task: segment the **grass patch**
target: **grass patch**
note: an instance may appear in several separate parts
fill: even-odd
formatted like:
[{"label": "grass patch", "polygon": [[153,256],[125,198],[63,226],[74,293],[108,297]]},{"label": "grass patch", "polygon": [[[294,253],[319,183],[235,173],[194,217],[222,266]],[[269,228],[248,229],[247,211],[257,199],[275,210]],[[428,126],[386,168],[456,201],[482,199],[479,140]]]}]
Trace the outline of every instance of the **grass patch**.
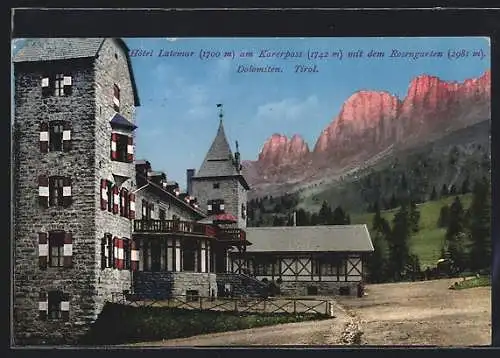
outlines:
[{"label": "grass patch", "polygon": [[[410,240],[410,250],[419,257],[422,269],[435,266],[440,256],[441,248],[444,242],[446,229],[437,226],[441,208],[445,205],[450,205],[456,196],[450,196],[439,200],[426,202],[418,206],[421,216],[419,224],[420,229],[418,233],[413,234]],[[351,224],[365,224],[371,229],[374,213],[363,213],[365,214],[351,215]],[[381,212],[382,216],[391,223],[395,214],[399,209],[392,209]],[[469,208],[472,198],[472,194],[459,195],[461,201],[464,208]]]},{"label": "grass patch", "polygon": [[188,337],[203,334],[238,330],[279,324],[324,319],[330,318],[326,315],[310,314],[266,313],[240,313],[216,311],[207,311],[162,307],[133,307],[124,305],[107,303],[99,317],[81,343],[85,345],[101,345],[120,344]]},{"label": "grass patch", "polygon": [[454,285],[450,286],[450,289],[460,290],[478,287],[484,287],[491,286],[491,277],[489,276],[480,276],[482,277],[477,277],[466,279],[462,281],[457,281]]}]

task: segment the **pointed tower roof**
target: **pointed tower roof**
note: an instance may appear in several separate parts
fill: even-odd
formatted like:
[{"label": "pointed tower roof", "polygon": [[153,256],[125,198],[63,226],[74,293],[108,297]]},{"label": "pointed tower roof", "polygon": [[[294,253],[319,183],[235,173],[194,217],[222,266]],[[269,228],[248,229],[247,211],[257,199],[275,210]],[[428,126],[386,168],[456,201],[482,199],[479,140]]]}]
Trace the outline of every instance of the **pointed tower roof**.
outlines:
[{"label": "pointed tower roof", "polygon": [[196,178],[205,177],[236,176],[240,174],[234,164],[234,160],[232,152],[225,133],[222,118],[220,120],[218,131],[206,156],[198,172],[195,176]]}]

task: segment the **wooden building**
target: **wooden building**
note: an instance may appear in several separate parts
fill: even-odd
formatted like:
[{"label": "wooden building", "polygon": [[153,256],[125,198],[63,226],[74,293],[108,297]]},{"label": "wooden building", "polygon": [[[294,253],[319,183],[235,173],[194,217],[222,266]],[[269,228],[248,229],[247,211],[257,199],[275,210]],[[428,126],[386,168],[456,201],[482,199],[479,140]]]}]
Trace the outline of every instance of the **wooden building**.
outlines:
[{"label": "wooden building", "polygon": [[273,227],[261,227],[247,228],[247,238],[251,245],[247,247],[246,252],[242,254],[235,252],[231,254],[231,271],[236,272],[246,271],[259,280],[273,281],[280,285],[281,294],[298,295],[308,295],[355,294],[357,285],[363,280],[364,272],[363,259],[374,250],[366,225],[331,225],[333,226]]}]

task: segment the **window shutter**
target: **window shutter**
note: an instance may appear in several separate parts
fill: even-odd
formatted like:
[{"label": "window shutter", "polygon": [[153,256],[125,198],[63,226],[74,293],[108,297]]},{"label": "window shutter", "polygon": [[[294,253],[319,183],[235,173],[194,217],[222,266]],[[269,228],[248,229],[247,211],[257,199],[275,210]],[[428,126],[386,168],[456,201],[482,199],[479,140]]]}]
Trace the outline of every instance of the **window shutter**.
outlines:
[{"label": "window shutter", "polygon": [[116,214],[118,213],[119,209],[119,205],[120,201],[119,192],[118,186],[115,185],[113,188],[113,213]]},{"label": "window shutter", "polygon": [[108,184],[107,180],[103,179],[101,179],[101,210],[106,210],[107,208],[109,198],[108,197]]},{"label": "window shutter", "polygon": [[39,268],[41,269],[45,269],[47,268],[48,260],[48,241],[47,234],[45,233],[38,233],[38,244],[39,264]]},{"label": "window shutter", "polygon": [[41,82],[41,86],[42,88],[46,88],[50,87],[49,84],[49,77],[43,77]]},{"label": "window shutter", "polygon": [[118,252],[118,244],[119,238],[115,236],[113,239],[113,268],[117,268],[119,267]]},{"label": "window shutter", "polygon": [[72,201],[71,180],[72,179],[68,177],[64,177],[63,180],[63,202],[65,207],[67,207],[71,205]]},{"label": "window shutter", "polygon": [[224,210],[224,201],[221,201],[219,205],[219,210],[222,212],[224,212],[225,208]]},{"label": "window shutter", "polygon": [[61,317],[63,321],[68,321],[69,319],[69,306],[70,308],[69,295],[67,294],[63,294],[62,297],[61,304],[60,302]]},{"label": "window shutter", "polygon": [[128,137],[127,154],[127,160],[129,163],[133,162],[133,156],[134,150],[133,141],[133,137]]},{"label": "window shutter", "polygon": [[131,270],[133,271],[137,271],[138,267],[139,259],[139,253],[138,246],[135,241],[131,240],[130,243],[131,255],[130,253],[131,261]]},{"label": "window shutter", "polygon": [[66,86],[72,86],[72,77],[70,76],[64,76],[63,79],[63,85]]},{"label": "window shutter", "polygon": [[123,268],[124,270],[124,240],[123,238],[119,238],[118,241],[118,269],[122,270]]},{"label": "window shutter", "polygon": [[70,122],[64,122],[63,125],[63,151],[66,152],[70,151],[71,149],[71,126]]},{"label": "window shutter", "polygon": [[65,233],[64,239],[63,256],[63,264],[65,268],[68,268],[72,267],[72,255],[73,257],[72,249],[73,245],[72,244],[72,233]]},{"label": "window shutter", "polygon": [[133,220],[134,218],[135,220],[135,194],[131,193],[129,195],[129,219]]},{"label": "window shutter", "polygon": [[47,319],[48,311],[48,300],[47,293],[45,292],[40,292],[39,297],[39,317],[41,320],[45,320]]},{"label": "window shutter", "polygon": [[49,205],[49,179],[48,177],[44,175],[40,175],[38,178],[39,194],[39,204],[43,207],[48,207]]},{"label": "window shutter", "polygon": [[106,245],[106,241],[107,241],[106,237],[103,237],[101,240],[101,268],[102,270],[106,268],[107,264],[108,250],[107,252]]},{"label": "window shutter", "polygon": [[120,92],[119,88],[115,83],[114,87],[113,102],[114,107],[118,110],[120,106]]},{"label": "window shutter", "polygon": [[49,128],[48,123],[44,122],[40,124],[40,152],[42,153],[46,153],[48,152],[49,142]]},{"label": "window shutter", "polygon": [[213,210],[212,201],[209,201],[207,204],[207,211],[208,215],[211,215]]},{"label": "window shutter", "polygon": [[116,133],[112,133],[111,136],[111,159],[113,160],[117,160],[118,158],[117,144],[118,140],[118,134]]}]

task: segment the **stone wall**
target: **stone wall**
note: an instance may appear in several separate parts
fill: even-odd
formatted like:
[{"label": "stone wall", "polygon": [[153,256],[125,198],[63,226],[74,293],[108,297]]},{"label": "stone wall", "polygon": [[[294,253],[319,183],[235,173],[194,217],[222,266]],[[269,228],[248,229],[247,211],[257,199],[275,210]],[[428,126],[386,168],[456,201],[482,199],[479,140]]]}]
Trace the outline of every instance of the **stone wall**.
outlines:
[{"label": "stone wall", "polygon": [[[14,272],[14,328],[15,344],[64,342],[71,343],[75,337],[74,332],[95,318],[94,295],[96,290],[95,273],[95,240],[94,209],[96,198],[94,189],[95,181],[94,165],[95,159],[94,130],[95,104],[93,98],[96,89],[93,84],[94,72],[91,61],[83,60],[57,61],[49,63],[19,63],[15,65],[15,86],[14,163],[16,170],[14,174],[14,251],[15,255]],[[40,269],[38,261],[38,231],[47,233],[52,230],[62,230],[73,233],[72,269],[59,267]],[[38,201],[38,175],[59,175],[70,177],[72,202],[69,207],[41,207]],[[54,120],[63,120],[71,122],[71,150],[67,152],[56,152],[40,153],[40,123]],[[39,320],[39,296],[42,290],[46,292],[52,290],[60,290],[69,295],[70,317],[69,322]],[[48,71],[56,71],[72,77],[72,96],[42,98],[41,80]]]},{"label": "stone wall", "polygon": [[217,290],[216,275],[212,273],[178,272],[134,272],[134,287],[133,292],[141,299],[165,299],[174,296],[184,296],[188,290],[197,290],[199,295],[203,297],[211,297],[212,292],[217,298]]},{"label": "stone wall", "polygon": [[279,284],[280,290],[280,294],[286,296],[308,296],[308,287],[317,287],[317,295],[341,295],[340,289],[349,288],[349,295],[353,296],[357,295],[358,282],[338,282],[336,281],[332,282],[322,281],[318,282],[308,281],[285,281]]},{"label": "stone wall", "polygon": [[[99,314],[104,306],[105,302],[111,300],[112,294],[131,289],[131,272],[127,270],[120,270],[112,268],[101,269],[101,239],[107,233],[122,238],[132,238],[133,221],[128,218],[100,208],[101,189],[100,184],[100,179],[106,179],[117,184],[130,191],[135,189],[135,163],[124,163],[111,160],[111,136],[112,130],[110,122],[115,113],[113,108],[114,84],[118,85],[120,89],[120,114],[130,122],[134,123],[135,110],[131,76],[128,69],[125,51],[112,39],[106,39],[100,50],[99,55],[95,62],[95,95],[96,111],[95,152],[93,167],[95,175],[93,181],[94,200],[91,207],[95,213],[95,230],[94,242],[95,248],[94,265],[96,285],[95,308],[95,315]],[[124,175],[124,178],[118,178],[116,174]],[[124,182],[119,184],[118,180]]]},{"label": "stone wall", "polygon": [[267,284],[261,282],[250,276],[242,274],[232,273],[217,273],[217,283],[219,290],[220,295],[224,295],[220,290],[224,291],[227,286],[234,297],[245,296],[256,297],[260,297],[267,292]]}]

